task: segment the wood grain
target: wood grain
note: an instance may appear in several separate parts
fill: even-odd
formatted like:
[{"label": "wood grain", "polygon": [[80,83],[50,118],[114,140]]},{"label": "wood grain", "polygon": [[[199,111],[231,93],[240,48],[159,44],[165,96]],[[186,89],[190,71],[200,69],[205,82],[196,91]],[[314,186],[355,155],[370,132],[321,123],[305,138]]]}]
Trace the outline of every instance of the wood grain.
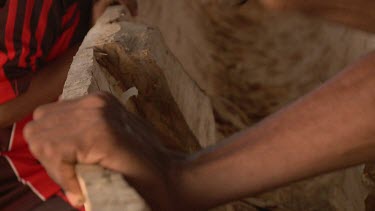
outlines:
[{"label": "wood grain", "polygon": [[[112,7],[107,10],[88,34],[74,59],[69,72],[62,97],[64,99],[70,99],[80,97],[96,91],[106,91],[121,99],[123,95],[128,89],[137,90],[138,95],[129,99],[125,105],[128,110],[140,116],[149,122],[165,136],[168,142],[163,143],[169,148],[183,152],[190,153],[215,142],[215,125],[210,100],[203,93],[192,79],[188,76],[179,62],[167,48],[159,31],[152,27],[137,23],[126,21],[126,17],[122,12],[122,7]],[[92,166],[78,165],[77,174],[86,195],[86,208],[90,211],[142,211],[148,209],[144,201],[122,178],[119,174],[109,171],[98,166]]]}]

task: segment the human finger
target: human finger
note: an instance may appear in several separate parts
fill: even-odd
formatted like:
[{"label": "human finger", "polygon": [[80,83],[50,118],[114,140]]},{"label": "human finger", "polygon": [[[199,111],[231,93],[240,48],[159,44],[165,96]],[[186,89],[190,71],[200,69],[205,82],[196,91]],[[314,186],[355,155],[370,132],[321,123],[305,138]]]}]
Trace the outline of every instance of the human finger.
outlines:
[{"label": "human finger", "polygon": [[[57,183],[66,191],[66,194],[70,202],[75,206],[80,206],[83,204],[84,200],[75,172],[75,166],[77,162],[77,154],[76,149],[79,148],[74,146],[74,142],[68,142],[69,138],[63,138],[58,136],[53,132],[45,132],[36,134],[32,132],[26,132],[25,135],[28,141],[30,150],[34,156],[45,168],[50,177]],[[38,131],[36,124],[30,126],[26,131],[34,130]]]},{"label": "human finger", "polygon": [[119,2],[125,5],[126,5],[130,12],[132,16],[137,16],[138,14],[138,5],[137,0],[119,0]]},{"label": "human finger", "polygon": [[116,101],[114,97],[110,94],[105,92],[98,92],[83,97],[70,100],[61,101],[40,106],[36,109],[35,110],[33,114],[33,120],[37,120],[43,117],[48,114],[56,112],[68,111],[74,109],[79,109],[98,108],[102,108],[110,104],[110,102],[115,101]]}]

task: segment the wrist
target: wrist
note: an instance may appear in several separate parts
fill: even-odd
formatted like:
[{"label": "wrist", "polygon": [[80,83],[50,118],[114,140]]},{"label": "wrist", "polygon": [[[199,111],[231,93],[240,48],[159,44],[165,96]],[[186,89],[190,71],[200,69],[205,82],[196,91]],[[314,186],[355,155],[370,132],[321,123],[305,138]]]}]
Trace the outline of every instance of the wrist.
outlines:
[{"label": "wrist", "polygon": [[215,201],[212,196],[208,193],[210,188],[207,184],[207,180],[214,180],[214,178],[208,178],[210,175],[207,174],[206,170],[205,162],[202,162],[201,153],[197,153],[187,157],[184,159],[173,163],[168,175],[169,185],[168,185],[171,189],[170,193],[173,193],[173,198],[178,204],[177,209],[186,211],[191,210],[207,210],[217,205]]},{"label": "wrist", "polygon": [[173,201],[175,205],[176,210],[186,211],[193,210],[203,210],[201,203],[196,199],[199,198],[199,192],[194,192],[195,188],[195,185],[193,181],[196,181],[196,179],[192,173],[193,163],[191,157],[186,157],[182,160],[175,160],[170,163],[169,169],[167,173],[167,180],[166,178],[167,187],[171,196],[170,197]]}]

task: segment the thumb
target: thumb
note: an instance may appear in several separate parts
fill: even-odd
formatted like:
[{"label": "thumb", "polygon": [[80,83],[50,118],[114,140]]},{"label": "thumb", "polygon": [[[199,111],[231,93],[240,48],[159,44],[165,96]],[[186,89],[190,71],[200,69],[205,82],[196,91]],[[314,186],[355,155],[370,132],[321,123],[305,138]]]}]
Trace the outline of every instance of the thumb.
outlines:
[{"label": "thumb", "polygon": [[300,5],[299,1],[291,0],[260,0],[261,4],[267,9],[278,11],[290,10],[294,10],[299,8]]},{"label": "thumb", "polygon": [[69,201],[73,206],[80,207],[84,205],[85,199],[80,187],[78,179],[75,170],[75,165],[70,163],[61,163],[59,168],[59,173],[55,175],[50,175],[63,189],[65,192],[65,194]]},{"label": "thumb", "polygon": [[121,4],[122,3],[123,5],[127,5],[126,6],[129,10],[132,16],[137,16],[138,14],[138,5],[137,0],[119,0]]}]

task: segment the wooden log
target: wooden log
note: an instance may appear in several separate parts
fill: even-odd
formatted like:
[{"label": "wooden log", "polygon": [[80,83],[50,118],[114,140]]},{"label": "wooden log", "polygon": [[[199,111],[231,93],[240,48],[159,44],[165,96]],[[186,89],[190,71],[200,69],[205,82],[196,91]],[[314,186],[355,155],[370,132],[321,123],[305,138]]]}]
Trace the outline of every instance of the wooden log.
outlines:
[{"label": "wooden log", "polygon": [[91,165],[78,165],[76,168],[76,172],[83,192],[85,197],[85,209],[88,211],[146,211],[150,210],[145,202],[134,189],[125,182],[121,174],[107,170],[99,166]]},{"label": "wooden log", "polygon": [[[215,142],[215,125],[210,101],[201,91],[186,73],[181,65],[164,44],[161,34],[157,29],[144,25],[125,21],[125,17],[122,12],[122,7],[111,7],[107,11],[88,34],[74,59],[64,88],[62,99],[70,99],[83,96],[89,93],[97,91],[107,91],[120,99],[124,99],[124,93],[130,89],[134,93],[138,93],[137,97],[132,97],[124,104],[128,110],[142,117],[149,122],[171,141],[164,143],[167,147],[184,152],[191,152]],[[148,209],[141,197],[122,179],[120,175],[97,166],[77,166],[77,173],[86,197],[86,208],[90,211],[142,211]],[[125,99],[130,97],[126,92]]]}]

